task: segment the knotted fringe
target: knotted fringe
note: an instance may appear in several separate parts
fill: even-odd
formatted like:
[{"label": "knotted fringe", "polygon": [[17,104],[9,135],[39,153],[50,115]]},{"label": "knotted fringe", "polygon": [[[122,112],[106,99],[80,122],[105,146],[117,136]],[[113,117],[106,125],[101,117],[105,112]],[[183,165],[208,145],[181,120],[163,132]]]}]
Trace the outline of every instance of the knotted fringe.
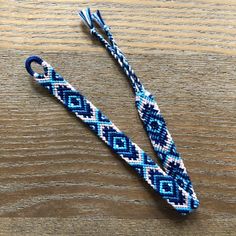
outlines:
[{"label": "knotted fringe", "polygon": [[81,10],[78,14],[81,18],[86,26],[91,30],[95,29],[94,28],[93,22],[92,21],[92,17],[91,13],[90,8],[86,8],[88,9]]}]

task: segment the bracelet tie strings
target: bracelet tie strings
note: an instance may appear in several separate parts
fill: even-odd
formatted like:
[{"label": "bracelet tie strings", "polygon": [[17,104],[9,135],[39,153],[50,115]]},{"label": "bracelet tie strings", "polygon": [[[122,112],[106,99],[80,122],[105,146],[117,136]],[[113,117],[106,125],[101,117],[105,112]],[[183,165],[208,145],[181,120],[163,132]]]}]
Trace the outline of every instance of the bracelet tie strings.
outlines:
[{"label": "bracelet tie strings", "polygon": [[[125,56],[116,43],[109,27],[105,22],[99,10],[92,14],[89,8],[88,8],[78,12],[83,21],[89,28],[92,36],[94,36],[106,49],[114,58],[118,63],[128,78],[135,94],[135,102],[138,113],[142,121],[151,143],[156,154],[160,159],[164,170],[166,174],[172,176],[175,180],[185,191],[189,193],[194,200],[196,208],[199,204],[199,202],[194,191],[192,184],[182,159],[176,148],[174,141],[167,127],[154,96],[148,91],[144,87],[135,73]],[[103,30],[108,39],[108,41],[98,32],[93,22],[96,22],[99,27]],[[88,15],[89,17],[85,19],[84,15]],[[88,24],[87,19],[90,23]]]},{"label": "bracelet tie strings", "polygon": [[[67,82],[61,75],[56,72],[52,66],[38,56],[32,56],[27,59],[25,63],[26,69],[30,75],[34,77],[36,81],[53,95],[70,111],[81,120],[118,155],[123,160],[137,172],[141,177],[173,207],[181,214],[186,214],[192,211],[198,207],[198,200],[177,182],[175,178],[168,174],[146,154],[143,150],[121,131],[97,108],[84,96]],[[36,63],[42,66],[44,70],[44,73],[40,74],[33,71],[31,67],[32,62]]]}]

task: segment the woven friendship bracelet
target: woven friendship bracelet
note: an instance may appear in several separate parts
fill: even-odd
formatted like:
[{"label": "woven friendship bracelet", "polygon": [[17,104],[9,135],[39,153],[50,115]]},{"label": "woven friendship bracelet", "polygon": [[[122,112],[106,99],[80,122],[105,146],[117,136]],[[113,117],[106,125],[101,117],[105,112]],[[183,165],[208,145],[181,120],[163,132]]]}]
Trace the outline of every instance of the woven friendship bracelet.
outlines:
[{"label": "woven friendship bracelet", "polygon": [[[100,11],[97,10],[95,13],[91,14],[90,9],[88,8],[79,12],[79,14],[85,24],[89,28],[91,33],[107,50],[115,59],[124,71],[130,81],[136,97],[135,102],[140,118],[143,123],[155,152],[160,158],[164,169],[167,174],[172,176],[181,187],[190,194],[195,201],[196,207],[199,205],[196,195],[193,189],[192,184],[180,155],[177,151],[175,144],[167,128],[165,121],[160,112],[160,110],[154,97],[150,92],[146,90],[133,70],[125,56],[119,48],[114,39],[109,26],[106,25],[104,20],[101,15]],[[94,20],[99,27],[103,30],[108,39],[108,41],[95,29]]]},{"label": "woven friendship bracelet", "polygon": [[[197,208],[199,203],[194,194],[187,188],[179,183],[178,182],[175,176],[175,171],[169,171],[169,174],[156,164],[143,150],[121,131],[97,108],[78,91],[71,86],[66,80],[54,70],[54,68],[37,56],[31,56],[26,61],[25,66],[29,74],[33,76],[37,82],[45,88],[61,102],[62,102],[67,109],[76,115],[80,119],[89,126],[90,129],[99,137],[116,153],[139,174],[142,178],[172,206],[179,212],[183,214],[186,214]],[[42,66],[44,70],[44,74],[40,74],[33,71],[31,67],[32,61]],[[147,114],[143,113],[143,118],[151,116],[149,109]],[[180,166],[177,168],[181,169],[182,175],[185,176],[185,169]],[[145,106],[144,102],[140,101],[139,107]],[[160,115],[158,122],[160,121],[164,122]],[[163,141],[168,148],[168,142],[163,140]],[[150,98],[146,94],[145,101]],[[151,127],[148,127],[149,133],[151,132]],[[157,132],[161,132],[162,128]],[[175,150],[170,151],[175,153]]]}]

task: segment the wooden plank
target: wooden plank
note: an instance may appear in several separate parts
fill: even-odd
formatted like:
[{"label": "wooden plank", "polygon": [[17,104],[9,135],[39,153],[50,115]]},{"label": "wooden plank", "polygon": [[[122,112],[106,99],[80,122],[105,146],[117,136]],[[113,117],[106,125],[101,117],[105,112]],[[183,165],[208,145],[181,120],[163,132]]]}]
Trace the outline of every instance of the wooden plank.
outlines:
[{"label": "wooden plank", "polygon": [[[117,231],[117,235],[147,234],[174,235],[172,234],[197,235],[204,233],[211,235],[234,234],[236,209],[235,203],[236,109],[236,68],[236,4],[233,0],[221,1],[217,0],[175,1],[134,0],[78,1],[72,0],[26,1],[0,0],[0,67],[1,71],[0,90],[0,214],[2,218],[0,233],[4,235],[8,232],[25,234],[39,233],[52,234],[59,227],[64,235],[77,232],[105,235],[110,235]],[[152,149],[146,136],[134,105],[134,97],[128,81],[116,64],[99,44],[91,39],[86,28],[82,27],[76,11],[91,5],[93,10],[100,9],[112,30],[120,46],[127,56],[145,86],[155,95],[191,177],[201,202],[200,208],[188,217],[181,217],[163,201],[127,166],[100,141],[86,127],[36,84],[24,69],[24,61],[29,55],[36,54],[40,55],[87,97],[149,154],[154,157]],[[45,217],[69,217],[73,220],[50,218]]]},{"label": "wooden plank", "polygon": [[[0,221],[1,230],[0,231],[2,234],[11,235],[54,235],[107,235],[133,235],[137,236],[148,235],[158,235],[162,236],[183,235],[208,235],[212,236],[219,235],[234,235],[235,227],[235,221],[231,220],[221,220],[217,219],[211,220],[202,220],[194,221],[188,220],[182,221],[180,220],[176,221],[160,219],[161,220],[151,220],[146,219],[142,220],[118,219],[92,219],[82,220],[78,218],[2,218]],[[217,223],[218,227],[214,227]]]}]

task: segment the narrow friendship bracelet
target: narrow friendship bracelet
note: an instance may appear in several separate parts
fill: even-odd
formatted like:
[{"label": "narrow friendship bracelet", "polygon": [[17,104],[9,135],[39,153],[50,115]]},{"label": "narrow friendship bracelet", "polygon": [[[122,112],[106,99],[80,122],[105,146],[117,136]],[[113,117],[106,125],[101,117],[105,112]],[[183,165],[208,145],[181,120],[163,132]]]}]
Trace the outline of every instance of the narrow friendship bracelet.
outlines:
[{"label": "narrow friendship bracelet", "polygon": [[[133,70],[125,56],[119,48],[114,39],[109,26],[107,26],[99,10],[92,14],[91,13],[89,7],[87,9],[80,11],[79,14],[83,21],[88,27],[91,33],[107,50],[116,60],[123,70],[129,79],[134,90],[136,99],[135,103],[140,117],[146,130],[154,150],[161,160],[164,169],[167,174],[173,177],[178,184],[186,191],[190,194],[195,201],[196,206],[198,206],[199,202],[193,189],[191,181],[188,175],[182,159],[179,153],[177,152],[175,144],[167,127],[164,119],[160,112],[160,110],[154,97],[150,92],[146,90]],[[109,42],[97,31],[93,23],[95,21],[108,37]]]},{"label": "narrow friendship bracelet", "polygon": [[[26,69],[30,75],[34,77],[37,82],[45,88],[61,102],[70,111],[76,115],[81,120],[99,137],[116,153],[141,176],[141,177],[173,207],[182,214],[186,214],[197,208],[199,203],[197,199],[190,192],[185,190],[185,186],[182,187],[174,177],[161,169],[143,150],[121,131],[97,108],[78,91],[74,88],[45,61],[35,55],[27,59],[25,63]],[[35,73],[32,69],[30,64],[34,62],[42,66],[44,70],[44,74]]]}]

